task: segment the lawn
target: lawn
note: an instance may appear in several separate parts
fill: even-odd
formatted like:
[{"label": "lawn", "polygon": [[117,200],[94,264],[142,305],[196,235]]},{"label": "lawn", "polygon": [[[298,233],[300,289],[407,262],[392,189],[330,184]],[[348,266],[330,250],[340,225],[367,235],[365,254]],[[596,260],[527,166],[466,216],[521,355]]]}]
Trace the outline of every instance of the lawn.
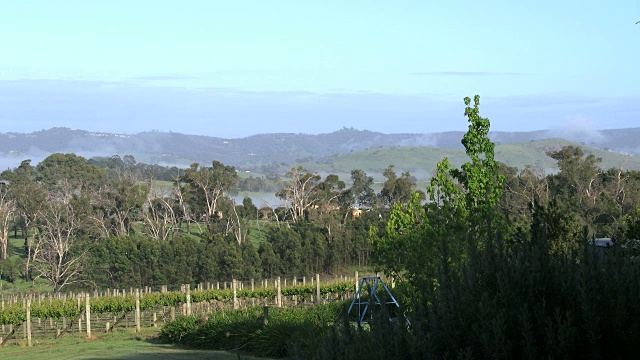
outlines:
[{"label": "lawn", "polygon": [[210,359],[221,360],[244,359],[255,359],[257,358],[240,355],[234,352],[207,350],[184,349],[171,344],[162,344],[157,341],[158,329],[142,329],[142,333],[137,335],[129,331],[119,331],[108,334],[98,334],[95,338],[88,340],[80,336],[67,335],[58,340],[47,340],[36,343],[31,347],[26,347],[25,342],[21,340],[17,343],[11,339],[5,346],[0,348],[0,359],[10,359],[14,360],[27,359],[31,360],[40,358],[45,359],[152,359],[156,360],[171,359]]}]

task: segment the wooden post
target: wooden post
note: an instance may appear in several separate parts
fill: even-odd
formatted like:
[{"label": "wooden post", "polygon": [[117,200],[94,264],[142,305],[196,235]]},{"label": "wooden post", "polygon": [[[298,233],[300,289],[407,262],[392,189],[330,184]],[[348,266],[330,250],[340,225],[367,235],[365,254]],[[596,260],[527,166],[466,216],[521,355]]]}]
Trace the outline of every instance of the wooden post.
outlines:
[{"label": "wooden post", "polygon": [[264,326],[268,325],[269,319],[269,308],[268,306],[264,306],[263,309],[263,322]]},{"label": "wooden post", "polygon": [[86,294],[85,299],[85,310],[86,324],[86,328],[87,338],[91,338],[91,331],[90,312],[90,298],[89,294]]},{"label": "wooden post", "polygon": [[281,283],[281,279],[278,275],[276,283],[277,289],[277,305],[280,309],[282,306],[282,302]]},{"label": "wooden post", "polygon": [[170,317],[171,321],[174,321],[175,319],[175,307],[171,307],[170,310]]},{"label": "wooden post", "polygon": [[106,323],[105,329],[105,333],[108,333],[110,329],[110,323],[108,320]]},{"label": "wooden post", "polygon": [[141,327],[140,301],[140,293],[139,289],[136,289],[135,294],[135,317],[136,329],[136,333],[140,333],[141,331],[140,327]]},{"label": "wooden post", "polygon": [[[252,294],[255,290],[255,284],[254,279],[251,279],[251,288]],[[252,306],[255,306],[255,302],[256,300],[254,295],[252,298]]]},{"label": "wooden post", "polygon": [[29,296],[26,301],[26,322],[27,342],[27,346],[30,347],[32,346],[32,341],[31,328],[32,330],[31,323],[31,300]]},{"label": "wooden post", "polygon": [[153,314],[153,327],[156,328],[157,328],[157,315],[155,311]]},{"label": "wooden post", "polygon": [[358,289],[359,275],[358,271],[355,271],[355,290],[353,290],[357,292]]},{"label": "wooden post", "polygon": [[192,310],[191,309],[191,299],[190,288],[190,284],[187,284],[186,287],[186,303],[187,307],[186,309],[187,315],[191,315]]},{"label": "wooden post", "polygon": [[[294,288],[297,287],[297,276],[298,275],[294,276],[293,281],[293,286]],[[293,295],[294,306],[297,306],[298,302],[297,304],[297,295]]]},{"label": "wooden post", "polygon": [[303,276],[302,280],[303,278],[303,286],[306,286],[306,276]]},{"label": "wooden post", "polygon": [[319,274],[316,274],[316,294],[317,304],[319,305],[321,304],[321,300],[320,283],[320,279]]},{"label": "wooden post", "polygon": [[237,289],[237,281],[236,279],[232,279],[233,297],[233,309],[238,309]]}]

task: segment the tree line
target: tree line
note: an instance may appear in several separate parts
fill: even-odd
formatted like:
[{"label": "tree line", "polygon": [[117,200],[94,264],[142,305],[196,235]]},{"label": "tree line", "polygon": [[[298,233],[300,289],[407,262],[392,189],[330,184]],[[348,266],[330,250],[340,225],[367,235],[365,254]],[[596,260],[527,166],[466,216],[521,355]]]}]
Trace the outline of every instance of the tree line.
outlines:
[{"label": "tree line", "polygon": [[[56,292],[67,287],[116,287],[199,282],[215,279],[252,278],[319,273],[334,273],[349,266],[367,264],[370,255],[369,228],[384,226],[385,206],[407,198],[416,187],[407,174],[396,176],[391,165],[385,174],[388,179],[379,195],[372,190],[373,178],[361,170],[353,170],[350,188],[336,175],[321,177],[302,168],[293,168],[278,181],[276,195],[283,201],[280,206],[258,208],[249,197],[236,205],[231,196],[242,181],[234,167],[213,160],[209,167],[194,163],[188,169],[166,168],[138,163],[132,156],[85,159],[79,155],[56,153],[34,166],[29,159],[0,174],[0,219],[1,277],[7,281],[46,279]],[[11,246],[10,237],[22,239],[22,247]]]},{"label": "tree line", "polygon": [[[322,177],[299,166],[267,182],[262,178],[239,179],[237,169],[214,160],[209,167],[195,163],[186,169],[139,163],[132,156],[85,159],[74,154],[52,154],[34,167],[29,160],[0,174],[0,276],[6,280],[44,278],[58,291],[68,286],[85,287],[110,287],[199,282],[213,279],[252,278],[314,273],[334,273],[350,266],[368,264],[371,257],[389,260],[385,263],[398,275],[412,261],[417,267],[431,262],[416,256],[419,249],[405,249],[392,241],[382,245],[380,234],[405,233],[417,223],[427,226],[433,239],[450,237],[469,226],[465,221],[493,214],[490,228],[512,235],[523,232],[532,225],[535,210],[552,207],[567,217],[567,225],[575,235],[585,233],[587,237],[612,237],[617,243],[640,238],[637,206],[640,195],[640,171],[599,168],[599,159],[575,147],[549,150],[547,154],[558,161],[559,173],[547,174],[533,165],[520,170],[496,162],[490,154],[493,146],[486,135],[488,124],[480,124],[476,132],[469,132],[462,141],[472,161],[459,169],[452,169],[446,160],[440,163],[426,192],[418,189],[410,173],[397,174],[391,164],[384,172],[385,181],[377,194],[373,188],[373,178],[360,169],[353,170],[348,183],[334,174]],[[256,207],[250,197],[236,205],[231,196],[240,186],[248,186],[258,190],[271,189],[282,202],[279,206]],[[452,259],[463,258],[461,244],[449,244]],[[9,236],[23,238],[23,248],[11,249]],[[488,196],[492,198],[484,211],[470,210]],[[398,205],[414,210],[410,216],[398,217]],[[425,218],[418,216],[423,206],[429,209]],[[10,258],[12,251],[21,253],[19,258]],[[486,188],[493,180],[494,189]]]}]

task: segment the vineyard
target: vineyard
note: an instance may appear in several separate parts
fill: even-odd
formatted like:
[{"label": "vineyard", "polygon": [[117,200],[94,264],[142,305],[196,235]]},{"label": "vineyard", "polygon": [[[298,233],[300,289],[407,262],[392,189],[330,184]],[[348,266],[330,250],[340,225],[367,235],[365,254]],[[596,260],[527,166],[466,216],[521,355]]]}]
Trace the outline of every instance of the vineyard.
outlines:
[{"label": "vineyard", "polygon": [[20,338],[30,342],[32,338],[58,338],[66,333],[86,333],[89,338],[92,331],[105,332],[112,331],[116,328],[128,328],[132,326],[155,327],[174,319],[177,313],[183,315],[207,314],[222,309],[235,309],[253,306],[302,307],[347,299],[353,294],[355,279],[346,277],[321,283],[318,276],[308,284],[303,280],[301,284],[295,279],[283,287],[280,278],[272,280],[264,280],[257,284],[253,281],[233,281],[228,284],[198,284],[192,292],[190,285],[182,285],[180,291],[167,291],[164,285],[160,291],[154,292],[149,288],[142,289],[94,291],[93,293],[46,294],[3,297],[0,306],[0,345],[13,338],[16,342]]}]

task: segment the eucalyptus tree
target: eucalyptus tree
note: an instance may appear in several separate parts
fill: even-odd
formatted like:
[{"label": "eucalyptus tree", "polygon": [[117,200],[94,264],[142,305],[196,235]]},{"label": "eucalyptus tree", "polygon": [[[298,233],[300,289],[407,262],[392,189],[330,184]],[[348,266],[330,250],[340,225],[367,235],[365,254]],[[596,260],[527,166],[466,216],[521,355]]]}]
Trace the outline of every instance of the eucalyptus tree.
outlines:
[{"label": "eucalyptus tree", "polygon": [[359,208],[366,207],[372,207],[375,203],[375,192],[372,187],[374,182],[373,177],[367,175],[365,171],[360,169],[351,170],[351,180],[352,184],[350,188],[345,191],[346,202]]},{"label": "eucalyptus tree", "polygon": [[548,204],[550,198],[548,180],[543,170],[538,167],[528,165],[521,171],[514,167],[510,167],[501,163],[499,165],[499,173],[504,176],[504,190],[501,198],[499,207],[502,211],[502,213],[509,226],[516,228],[525,229],[532,221],[533,212],[536,207]]},{"label": "eucalyptus tree", "polygon": [[31,164],[31,160],[27,159],[22,162],[16,169],[4,171],[0,176],[9,183],[10,198],[15,202],[16,211],[24,242],[24,254],[26,259],[24,263],[24,279],[29,281],[31,272],[30,266],[33,253],[31,245],[33,239],[29,238],[30,231],[35,229],[37,234],[36,224],[39,218],[40,210],[46,202],[47,198],[45,187],[36,181],[37,172]]},{"label": "eucalyptus tree", "polygon": [[46,279],[52,286],[55,292],[59,292],[63,287],[79,280],[82,269],[82,262],[87,251],[85,239],[81,236],[84,218],[78,212],[71,198],[61,198],[56,194],[50,194],[47,200],[39,210],[38,220],[36,224],[38,230],[31,244],[31,258],[33,268],[38,277]]},{"label": "eucalyptus tree", "polygon": [[235,167],[225,165],[220,162],[214,160],[211,167],[200,166],[198,163],[193,163],[182,178],[182,182],[187,186],[186,191],[188,195],[192,210],[198,213],[207,224],[209,231],[213,232],[213,222],[221,219],[220,206],[229,192],[235,188],[238,182],[238,175]]},{"label": "eucalyptus tree", "polygon": [[150,191],[149,185],[142,182],[133,174],[120,174],[116,178],[109,180],[96,191],[91,197],[91,201],[93,206],[93,210],[90,216],[95,220],[96,226],[100,228],[105,238],[112,235],[119,237],[129,235],[132,231],[132,224],[136,221],[143,219],[143,207]]},{"label": "eucalyptus tree", "polygon": [[300,166],[288,171],[282,184],[282,189],[275,194],[286,203],[287,208],[291,215],[294,223],[303,218],[305,211],[312,206],[317,205],[318,199],[315,187],[321,178],[319,175],[311,173]]},{"label": "eucalyptus tree", "polygon": [[148,184],[148,190],[146,193],[146,198],[142,205],[144,209],[141,217],[143,225],[141,231],[156,241],[165,242],[170,239],[173,234],[177,231],[179,224],[176,213],[175,197],[154,188],[152,180]]},{"label": "eucalyptus tree", "polygon": [[9,232],[16,208],[15,200],[10,197],[9,181],[0,182],[0,260],[7,260],[7,249]]},{"label": "eucalyptus tree", "polygon": [[82,188],[92,189],[96,189],[105,183],[109,175],[105,170],[89,164],[85,158],[72,153],[65,154],[55,153],[42,160],[36,167],[36,181],[40,182],[50,191],[76,191]]},{"label": "eucalyptus tree", "polygon": [[[398,202],[403,203],[407,203],[410,201],[412,194],[415,190],[415,183],[411,181],[411,174],[407,172],[402,173],[398,178],[393,165],[389,165],[382,174],[386,179],[380,192],[378,195],[383,205],[391,207]],[[424,194],[422,191],[418,191],[418,195],[422,198],[424,198]]]}]

